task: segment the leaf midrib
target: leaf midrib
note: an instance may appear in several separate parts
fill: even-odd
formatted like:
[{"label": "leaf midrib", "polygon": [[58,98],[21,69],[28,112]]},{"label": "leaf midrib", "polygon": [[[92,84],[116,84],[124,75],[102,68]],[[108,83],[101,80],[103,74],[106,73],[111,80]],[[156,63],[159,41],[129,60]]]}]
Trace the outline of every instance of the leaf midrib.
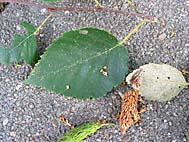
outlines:
[{"label": "leaf midrib", "polygon": [[54,74],[58,73],[62,71],[65,71],[71,69],[80,64],[84,64],[82,63],[87,62],[96,58],[105,54],[109,53],[115,49],[119,47],[124,47],[122,46],[118,43],[116,45],[111,48],[109,48],[109,49],[104,51],[99,54],[98,53],[95,55],[83,60],[78,62],[74,64],[68,65],[70,66],[65,66],[55,71],[53,71],[49,72],[44,75],[41,76],[44,78],[46,78],[44,77],[51,75],[49,74]]}]

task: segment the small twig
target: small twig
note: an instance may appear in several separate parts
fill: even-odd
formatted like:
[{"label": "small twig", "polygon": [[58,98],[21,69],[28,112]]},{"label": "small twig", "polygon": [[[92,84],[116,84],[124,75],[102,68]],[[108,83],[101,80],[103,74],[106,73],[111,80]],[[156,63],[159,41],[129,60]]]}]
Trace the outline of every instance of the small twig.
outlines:
[{"label": "small twig", "polygon": [[147,15],[140,13],[133,12],[129,12],[121,10],[108,8],[100,7],[96,6],[98,7],[81,7],[83,8],[75,7],[61,7],[51,6],[47,4],[44,4],[32,2],[27,2],[15,0],[0,0],[0,2],[6,2],[20,4],[30,6],[34,6],[44,8],[48,10],[49,12],[64,11],[84,11],[101,12],[107,12],[112,13],[125,14],[131,16],[136,16],[141,18],[145,18],[151,21],[156,21],[157,19],[156,17]]}]

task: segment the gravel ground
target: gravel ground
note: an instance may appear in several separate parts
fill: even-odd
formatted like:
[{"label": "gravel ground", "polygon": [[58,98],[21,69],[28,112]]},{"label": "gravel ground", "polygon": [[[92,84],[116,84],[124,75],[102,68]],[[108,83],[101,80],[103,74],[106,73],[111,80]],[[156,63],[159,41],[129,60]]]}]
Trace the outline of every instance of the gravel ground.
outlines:
[{"label": "gravel ground", "polygon": [[[141,114],[141,121],[137,124],[129,129],[125,135],[121,135],[118,124],[118,120],[113,117],[120,111],[121,100],[115,89],[108,93],[104,97],[94,100],[79,100],[58,95],[39,88],[31,87],[24,84],[22,82],[32,70],[29,66],[23,64],[19,67],[13,65],[10,69],[0,64],[0,142],[52,142],[69,130],[69,128],[65,126],[58,120],[58,116],[62,114],[74,125],[79,125],[91,121],[95,121],[99,119],[105,119],[117,124],[111,127],[104,127],[86,139],[88,141],[133,142],[187,142],[186,135],[189,131],[189,89],[183,90],[179,95],[172,100],[168,102],[159,103],[150,101],[145,101],[149,110]],[[127,44],[130,58],[129,63],[130,70],[135,69],[141,65],[151,62],[156,63],[166,63],[178,68],[189,70],[189,0],[147,0],[143,1],[137,0],[133,0],[139,12],[159,17],[160,20],[156,23],[149,23],[145,25],[131,38]],[[142,19],[125,15],[94,12],[67,12],[56,12],[53,17],[43,28],[37,38],[39,47],[43,51],[52,41],[56,37],[61,33],[73,29],[89,26],[103,28],[112,33],[120,40]],[[0,44],[9,47],[14,33],[21,34],[25,31],[18,25],[22,21],[27,21],[37,26],[49,13],[44,9],[36,7],[31,7],[14,4],[9,4],[5,10],[0,15]],[[113,8],[118,8],[123,10],[132,11],[128,4],[123,0],[102,0],[102,6]],[[53,5],[80,6],[93,6],[94,2],[83,0],[64,0]],[[118,89],[122,92],[127,88],[121,85]],[[173,31],[176,31],[176,35],[172,36]]]}]

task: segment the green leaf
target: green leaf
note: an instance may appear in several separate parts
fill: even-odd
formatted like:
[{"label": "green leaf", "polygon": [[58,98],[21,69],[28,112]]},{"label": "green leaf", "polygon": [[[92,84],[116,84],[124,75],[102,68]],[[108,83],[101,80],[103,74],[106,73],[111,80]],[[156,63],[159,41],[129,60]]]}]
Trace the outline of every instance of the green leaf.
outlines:
[{"label": "green leaf", "polygon": [[111,125],[113,124],[102,124],[94,122],[89,122],[89,123],[82,125],[76,127],[72,129],[68,132],[62,137],[58,139],[58,142],[79,142],[86,138],[88,137],[86,136],[90,136],[89,135],[94,133],[103,126]]},{"label": "green leaf", "polygon": [[30,64],[33,66],[38,58],[37,45],[36,40],[33,34],[33,33],[35,30],[35,28],[31,25],[25,22],[21,23],[21,25],[27,29],[28,33],[22,36],[20,35],[15,35],[12,42],[11,47],[9,48],[0,47],[0,63],[4,64],[8,66],[14,62],[18,62],[24,59],[25,63]]},{"label": "green leaf", "polygon": [[[148,100],[152,100],[161,102],[170,100],[174,97],[179,94],[179,93],[187,84],[185,79],[181,72],[175,68],[169,65],[163,64],[155,64],[151,63],[142,66],[138,69],[135,70],[126,77],[126,81],[127,83],[132,85],[135,89],[138,89],[142,96],[143,96]],[[132,80],[136,80],[134,84]]]},{"label": "green leaf", "polygon": [[[46,89],[51,90],[57,93],[62,93],[67,96],[70,96],[80,98],[88,98],[92,97],[96,98],[101,96],[105,94],[112,89],[113,86],[119,84],[123,79],[128,70],[128,54],[127,50],[124,46],[118,45],[117,39],[112,35],[105,31],[94,28],[84,28],[79,30],[71,31],[67,32],[63,34],[50,45],[45,53],[42,57],[39,63],[34,69],[26,82],[27,83],[33,85],[39,86]],[[106,77],[106,73],[108,74]]]}]

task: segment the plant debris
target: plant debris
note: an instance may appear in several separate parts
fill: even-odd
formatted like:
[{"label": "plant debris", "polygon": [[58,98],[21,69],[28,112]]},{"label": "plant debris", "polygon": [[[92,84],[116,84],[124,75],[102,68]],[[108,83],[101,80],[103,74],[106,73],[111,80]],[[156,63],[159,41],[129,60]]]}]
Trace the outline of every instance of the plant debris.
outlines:
[{"label": "plant debris", "polygon": [[[151,100],[161,102],[169,101],[170,100],[174,97],[180,93],[180,91],[188,85],[183,75],[179,70],[172,66],[165,64],[158,64],[151,63],[138,67],[140,68],[135,70],[127,76],[126,79],[127,84],[128,84],[135,89],[139,90],[140,95],[145,97],[147,100]],[[183,70],[184,75],[187,72]]]},{"label": "plant debris", "polygon": [[68,120],[65,119],[64,115],[60,115],[59,118],[60,121],[63,122],[64,125],[67,126],[68,126],[72,129],[75,127],[69,123]]},{"label": "plant debris", "polygon": [[[126,134],[125,133],[129,127],[133,125],[138,122],[140,118],[138,108],[137,110],[139,99],[139,90],[130,90],[126,92],[123,99],[122,104],[121,113],[119,119],[119,123],[122,134]],[[144,111],[145,110],[141,111],[144,112]]]},{"label": "plant debris", "polygon": [[105,123],[94,122],[90,122],[76,127],[73,129],[72,129],[63,136],[57,140],[59,141],[57,142],[80,142],[84,139],[91,134],[95,133],[97,130],[104,126],[114,125],[111,123],[107,123],[103,124]]},{"label": "plant debris", "polygon": [[187,69],[182,69],[181,71],[183,75],[185,75],[189,74],[189,71],[185,70]]}]

